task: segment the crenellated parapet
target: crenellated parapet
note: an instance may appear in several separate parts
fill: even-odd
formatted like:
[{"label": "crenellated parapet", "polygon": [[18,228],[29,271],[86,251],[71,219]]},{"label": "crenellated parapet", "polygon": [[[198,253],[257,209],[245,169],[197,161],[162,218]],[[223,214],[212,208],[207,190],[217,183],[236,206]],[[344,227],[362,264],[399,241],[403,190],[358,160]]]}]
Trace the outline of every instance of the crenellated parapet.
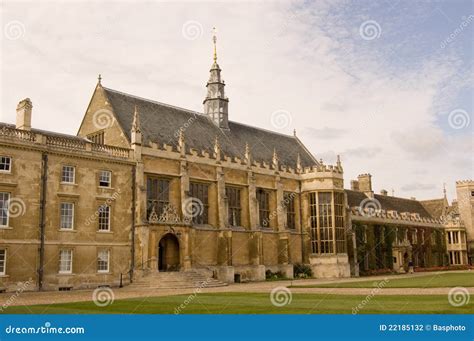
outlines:
[{"label": "crenellated parapet", "polygon": [[366,206],[368,207],[356,206],[351,207],[350,211],[352,220],[364,222],[382,223],[391,224],[421,226],[442,227],[443,223],[443,219],[438,219],[423,217],[421,217],[419,213],[407,212],[399,212],[395,210],[376,209]]}]

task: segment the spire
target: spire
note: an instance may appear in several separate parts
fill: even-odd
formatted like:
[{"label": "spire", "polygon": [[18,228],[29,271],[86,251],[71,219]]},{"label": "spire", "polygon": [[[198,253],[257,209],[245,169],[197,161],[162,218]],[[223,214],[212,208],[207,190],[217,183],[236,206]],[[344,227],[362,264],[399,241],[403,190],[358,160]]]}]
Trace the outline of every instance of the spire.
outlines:
[{"label": "spire", "polygon": [[340,160],[340,155],[337,155],[337,159],[336,166],[340,169],[342,169],[341,158]]},{"label": "spire", "polygon": [[139,106],[135,105],[134,116],[133,115],[132,131],[136,132],[141,133],[140,123],[139,116],[138,107]]},{"label": "spire", "polygon": [[217,31],[215,27],[213,27],[213,35],[214,51],[214,63],[217,63],[217,34],[216,36],[217,32]]},{"label": "spire", "polygon": [[140,124],[138,107],[136,104],[134,110],[132,126],[131,131],[131,140],[132,146],[139,145],[141,145],[142,141],[142,137]]},{"label": "spire", "polygon": [[228,121],[228,99],[225,95],[225,89],[224,91],[225,84],[221,77],[221,70],[217,62],[217,49],[216,44],[217,40],[215,28],[214,27],[213,36],[213,44],[214,50],[213,63],[210,70],[210,76],[206,86],[207,88],[207,94],[203,102],[204,106],[204,112],[219,128],[229,130]]},{"label": "spire", "polygon": [[221,150],[219,142],[217,135],[215,138],[214,145],[214,157],[215,157],[217,162],[220,162],[221,160]]},{"label": "spire", "polygon": [[301,173],[302,170],[301,159],[299,152],[297,155],[297,159],[296,166],[297,173]]},{"label": "spire", "polygon": [[101,85],[101,82],[102,78],[100,73],[98,76],[98,85]]},{"label": "spire", "polygon": [[448,199],[447,198],[446,183],[443,183],[443,189],[444,199]]},{"label": "spire", "polygon": [[180,129],[178,139],[178,148],[180,152],[182,157],[185,156],[185,151],[186,153],[185,146],[185,140],[184,133],[183,129]]},{"label": "spire", "polygon": [[245,150],[244,159],[246,164],[249,165],[251,164],[251,158],[250,149],[248,144],[246,141]]},{"label": "spire", "polygon": [[275,170],[278,170],[279,169],[278,158],[276,151],[276,149],[274,148],[272,160],[272,165]]}]

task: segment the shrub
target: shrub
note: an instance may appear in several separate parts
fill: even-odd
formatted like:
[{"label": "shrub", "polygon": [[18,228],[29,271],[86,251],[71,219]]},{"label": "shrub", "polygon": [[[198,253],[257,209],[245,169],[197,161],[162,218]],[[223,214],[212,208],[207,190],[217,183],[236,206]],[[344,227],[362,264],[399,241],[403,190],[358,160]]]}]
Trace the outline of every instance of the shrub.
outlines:
[{"label": "shrub", "polygon": [[305,264],[294,264],[294,278],[311,278],[313,275],[312,270],[310,266]]},{"label": "shrub", "polygon": [[275,273],[268,269],[265,273],[266,277],[266,280],[275,280],[284,279],[286,278],[284,274],[280,271],[275,272]]}]

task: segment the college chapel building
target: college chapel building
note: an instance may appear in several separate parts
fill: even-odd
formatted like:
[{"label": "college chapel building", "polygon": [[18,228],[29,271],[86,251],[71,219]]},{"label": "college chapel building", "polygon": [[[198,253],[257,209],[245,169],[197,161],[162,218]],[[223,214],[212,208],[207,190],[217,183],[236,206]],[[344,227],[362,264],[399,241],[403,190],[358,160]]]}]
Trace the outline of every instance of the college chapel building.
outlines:
[{"label": "college chapel building", "polygon": [[[32,104],[28,98],[18,103],[16,124],[0,123],[0,290],[14,290],[24,282],[31,283],[30,290],[64,290],[124,284],[160,287],[161,282],[176,286],[205,281],[209,286],[235,282],[263,280],[269,272],[292,278],[296,263],[311,267],[313,277],[350,277],[381,271],[407,271],[410,262],[417,268],[468,263],[467,245],[474,239],[472,225],[474,182],[459,183],[458,193],[464,198],[455,209],[442,199],[426,202],[389,196],[386,191],[374,195],[369,174],[364,174],[351,183],[351,190],[344,190],[343,168],[339,158],[334,166],[315,158],[296,135],[285,135],[229,120],[229,110],[220,68],[214,55],[202,114],[192,111],[138,97],[104,87],[99,79],[76,136],[31,128]],[[446,234],[446,216],[450,217],[449,230]]]}]

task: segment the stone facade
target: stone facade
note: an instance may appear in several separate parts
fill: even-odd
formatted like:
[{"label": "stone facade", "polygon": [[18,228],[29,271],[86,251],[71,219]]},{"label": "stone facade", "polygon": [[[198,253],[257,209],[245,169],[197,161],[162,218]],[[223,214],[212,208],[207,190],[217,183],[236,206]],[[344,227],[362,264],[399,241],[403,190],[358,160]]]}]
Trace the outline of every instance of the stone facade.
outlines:
[{"label": "stone facade", "polygon": [[[342,164],[338,158],[336,165],[326,165],[312,156],[296,136],[285,136],[228,121],[228,101],[223,92],[224,85],[215,55],[203,115],[104,88],[99,79],[76,137],[33,129],[31,125],[32,105],[29,99],[19,102],[16,125],[2,123],[0,127],[0,194],[2,215],[0,222],[0,289],[13,290],[20,282],[33,281],[31,289],[58,290],[125,284],[158,271],[200,271],[225,282],[264,280],[266,271],[279,272],[292,279],[294,264],[309,264],[315,277],[347,277],[372,268],[403,269],[415,258],[415,266],[425,267],[444,263],[447,246],[430,235],[435,235],[445,241],[441,222],[420,211],[421,204],[404,207],[405,199],[395,198],[393,203],[373,193],[370,174],[361,175],[354,183],[354,191],[345,190]],[[381,240],[380,232],[397,235],[392,239],[385,237],[382,250],[367,240]],[[365,200],[383,202],[374,212],[365,207]],[[413,232],[419,237],[416,243],[412,240]],[[265,148],[258,147],[257,143],[266,143]],[[256,143],[251,140],[261,134]]]}]

